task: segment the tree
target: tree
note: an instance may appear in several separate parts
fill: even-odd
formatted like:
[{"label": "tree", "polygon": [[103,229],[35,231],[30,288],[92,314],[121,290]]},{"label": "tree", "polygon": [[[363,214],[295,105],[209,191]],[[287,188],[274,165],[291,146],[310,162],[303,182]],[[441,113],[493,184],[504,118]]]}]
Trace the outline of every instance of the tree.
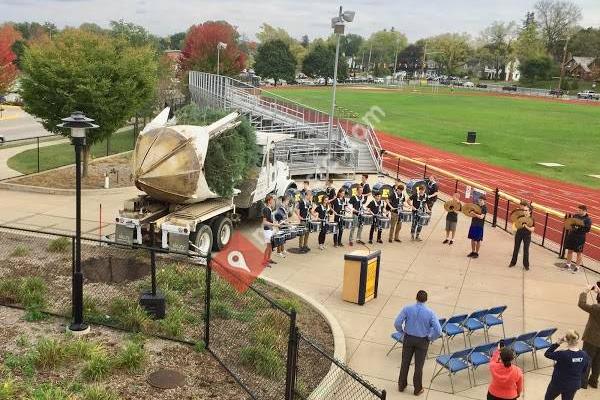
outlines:
[{"label": "tree", "polygon": [[302,61],[307,53],[307,48],[303,46],[300,42],[293,38],[282,28],[274,27],[264,22],[261,26],[259,32],[255,34],[260,43],[265,43],[272,40],[280,40],[289,46],[290,50],[295,57],[298,67],[302,66]]},{"label": "tree", "polygon": [[[304,59],[303,63],[302,70],[307,76],[314,78],[325,78],[327,84],[329,80],[333,78],[334,73],[335,51],[336,49],[326,43],[321,39],[316,39],[313,43],[309,52]],[[338,66],[338,80],[342,81],[347,79],[348,73],[345,57],[340,56]]]},{"label": "tree", "polygon": [[491,25],[481,32],[481,39],[484,48],[481,53],[486,61],[490,62],[495,70],[495,79],[503,79],[506,73],[505,69],[507,65],[514,60],[514,42],[517,36],[516,23],[513,21],[507,23],[495,21]]},{"label": "tree", "polygon": [[0,29],[0,94],[7,92],[11,87],[18,74],[18,70],[15,61],[18,59],[13,50],[14,43],[18,42],[21,37],[20,33],[10,24],[4,24]]},{"label": "tree", "polygon": [[418,71],[422,70],[423,65],[424,45],[424,41],[420,41],[409,45],[398,53],[398,63],[399,68],[410,73],[414,75]]},{"label": "tree", "polygon": [[449,33],[436,36],[427,40],[428,46],[428,52],[433,53],[432,58],[441,66],[444,73],[448,75],[453,75],[460,74],[460,70],[467,62],[472,51],[471,47],[469,43],[470,39],[467,34]]},{"label": "tree", "polygon": [[289,82],[295,80],[296,61],[288,46],[282,40],[272,40],[258,46],[255,62],[255,72],[262,77],[274,79],[276,85],[279,80],[283,79]]},{"label": "tree", "polygon": [[99,24],[93,23],[89,23],[85,22],[87,23],[82,23],[79,27],[79,29],[97,34],[107,34],[111,31],[103,28],[98,25]]},{"label": "tree", "polygon": [[566,40],[579,20],[582,18],[582,12],[580,7],[570,1],[550,0],[541,0],[536,3],[535,7],[540,25],[543,39],[547,49],[556,61],[561,61],[563,54],[563,47]]},{"label": "tree", "polygon": [[389,66],[391,65],[393,70],[393,65],[395,61],[396,52],[400,52],[407,46],[408,42],[406,36],[402,33],[392,29],[391,31],[384,30],[373,33],[369,38],[362,43],[361,51],[371,55],[371,64],[382,64],[377,68],[383,71],[383,67]]},{"label": "tree", "polygon": [[184,42],[180,64],[182,70],[185,71],[195,70],[215,73],[217,68],[217,43],[222,42],[227,44],[227,48],[220,50],[220,73],[224,75],[235,76],[239,74],[245,66],[246,56],[239,48],[237,42],[239,35],[233,26],[223,21],[209,21],[202,24],[192,26],[189,30]]},{"label": "tree", "polygon": [[521,81],[529,83],[532,83],[536,81],[551,79],[554,63],[550,56],[546,55],[537,57],[529,58],[520,64]]},{"label": "tree", "polygon": [[115,38],[77,29],[67,29],[60,33],[51,41],[32,44],[26,51],[23,60],[23,75],[21,79],[21,92],[27,112],[41,119],[43,126],[51,132],[69,136],[70,132],[57,127],[61,120],[75,110],[81,110],[88,116],[96,120],[100,128],[88,131],[87,145],[84,151],[84,174],[89,160],[89,147],[93,144],[108,138],[119,128],[123,126],[136,112],[146,106],[154,96],[157,76],[157,63],[154,50],[148,46],[133,47],[122,38]]},{"label": "tree", "polygon": [[186,36],[186,32],[179,32],[169,36],[169,45],[170,49],[177,50],[181,50]]},{"label": "tree", "polygon": [[309,45],[310,45],[310,41],[308,35],[303,35],[301,41],[301,45],[306,49],[308,49]]},{"label": "tree", "polygon": [[547,52],[539,30],[538,25],[535,19],[534,13],[527,13],[527,16],[519,33],[518,38],[515,44],[515,54],[518,60],[522,63],[530,58],[539,58],[547,54]]},{"label": "tree", "polygon": [[576,56],[587,56],[596,58],[600,57],[600,29],[596,29],[591,27],[589,28],[579,30],[572,38],[569,44],[569,49],[572,54]]},{"label": "tree", "polygon": [[130,22],[126,22],[122,20],[116,21],[110,21],[111,35],[115,37],[122,38],[128,41],[131,45],[136,47],[150,45],[158,49],[158,39],[147,31],[144,27]]}]

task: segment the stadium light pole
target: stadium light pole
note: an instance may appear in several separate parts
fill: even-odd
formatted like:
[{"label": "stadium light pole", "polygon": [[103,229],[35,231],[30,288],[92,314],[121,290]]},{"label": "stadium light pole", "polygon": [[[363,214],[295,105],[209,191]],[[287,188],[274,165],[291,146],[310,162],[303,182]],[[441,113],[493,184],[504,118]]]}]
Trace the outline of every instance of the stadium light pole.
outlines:
[{"label": "stadium light pole", "polygon": [[337,38],[334,66],[334,71],[332,93],[332,103],[328,126],[328,137],[327,178],[328,180],[330,175],[331,155],[331,151],[333,128],[333,120],[335,111],[336,101],[337,74],[338,70],[339,55],[340,39],[342,34],[343,36],[345,29],[345,23],[354,21],[355,11],[343,11],[342,6],[340,6],[338,16],[331,19],[331,25]]},{"label": "stadium light pole", "polygon": [[94,129],[100,127],[93,123],[94,120],[86,117],[81,111],[75,111],[68,117],[62,119],[63,123],[56,125],[62,128],[69,128],[71,131],[71,139],[75,149],[76,187],[76,221],[75,244],[75,266],[72,279],[72,321],[67,330],[76,334],[84,334],[89,332],[89,326],[83,321],[83,276],[81,268],[81,182],[82,178],[81,169],[81,159],[82,151],[86,143],[86,129]]},{"label": "stadium light pole", "polygon": [[220,50],[225,50],[227,47],[227,43],[221,42],[220,41],[217,45],[217,75],[219,75],[220,71]]}]

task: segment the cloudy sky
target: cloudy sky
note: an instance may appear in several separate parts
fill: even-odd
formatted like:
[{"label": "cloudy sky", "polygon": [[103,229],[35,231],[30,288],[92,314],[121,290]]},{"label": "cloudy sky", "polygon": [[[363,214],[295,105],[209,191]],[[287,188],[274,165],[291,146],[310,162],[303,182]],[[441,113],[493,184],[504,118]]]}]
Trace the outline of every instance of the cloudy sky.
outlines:
[{"label": "cloudy sky", "polygon": [[[286,28],[293,36],[298,38],[307,33],[310,38],[328,35],[330,30],[330,18],[336,14],[337,8],[342,2],[345,8],[356,11],[356,18],[347,31],[364,35],[380,29],[393,27],[405,33],[411,41],[443,32],[465,32],[476,35],[483,28],[494,20],[506,21],[523,19],[526,12],[532,10],[536,0],[429,0],[422,1],[392,0],[341,0],[337,2],[318,0],[91,0],[0,0],[0,21],[51,21],[60,26],[77,26],[83,22],[93,22],[106,27],[109,21],[121,19],[143,25],[155,34],[165,35],[184,30],[191,25],[208,20],[226,20],[239,27],[239,31],[252,39],[262,22]],[[572,0],[583,9],[582,26],[600,26],[600,0]]]}]

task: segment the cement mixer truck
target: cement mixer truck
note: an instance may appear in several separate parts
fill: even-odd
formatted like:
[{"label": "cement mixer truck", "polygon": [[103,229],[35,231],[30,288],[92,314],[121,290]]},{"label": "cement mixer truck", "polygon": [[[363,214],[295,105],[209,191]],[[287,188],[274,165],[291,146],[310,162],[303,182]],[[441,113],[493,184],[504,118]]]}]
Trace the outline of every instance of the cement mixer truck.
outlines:
[{"label": "cement mixer truck", "polygon": [[126,245],[160,243],[162,248],[188,253],[193,256],[206,257],[211,250],[218,251],[227,245],[232,235],[234,222],[239,222],[242,216],[253,217],[267,194],[281,196],[297,185],[290,179],[289,168],[284,162],[275,161],[273,151],[274,143],[287,139],[289,135],[256,131],[260,164],[242,183],[231,198],[218,197],[208,186],[203,168],[209,141],[238,126],[240,116],[236,111],[207,126],[169,125],[167,108],[145,127],[138,137],[132,156],[132,168],[135,186],[146,193],[126,201],[116,220],[115,242]]}]

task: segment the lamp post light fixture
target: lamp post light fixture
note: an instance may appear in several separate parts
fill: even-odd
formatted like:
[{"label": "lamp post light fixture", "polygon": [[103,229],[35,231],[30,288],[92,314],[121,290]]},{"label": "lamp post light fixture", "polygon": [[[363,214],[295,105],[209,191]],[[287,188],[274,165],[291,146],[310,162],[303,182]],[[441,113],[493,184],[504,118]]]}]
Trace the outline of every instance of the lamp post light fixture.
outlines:
[{"label": "lamp post light fixture", "polygon": [[340,41],[341,35],[343,35],[345,31],[345,23],[354,21],[355,11],[344,11],[340,5],[338,16],[331,19],[331,25],[337,38],[336,47],[332,93],[332,104],[328,124],[328,141],[327,164],[327,179],[329,179],[330,172],[331,158],[332,135],[333,131],[333,121],[336,105],[336,91],[339,56]]},{"label": "lamp post light fixture", "polygon": [[81,111],[75,111],[68,117],[62,119],[63,123],[59,124],[58,127],[70,129],[72,142],[75,148],[76,188],[76,221],[75,244],[75,263],[72,281],[72,321],[67,330],[76,334],[84,334],[89,332],[89,327],[83,320],[83,276],[81,268],[81,166],[81,159],[82,151],[86,143],[86,130],[98,128],[93,119],[87,118]]},{"label": "lamp post light fixture", "polygon": [[219,75],[220,71],[220,50],[225,50],[227,47],[227,43],[221,42],[220,41],[217,45],[217,75]]}]

